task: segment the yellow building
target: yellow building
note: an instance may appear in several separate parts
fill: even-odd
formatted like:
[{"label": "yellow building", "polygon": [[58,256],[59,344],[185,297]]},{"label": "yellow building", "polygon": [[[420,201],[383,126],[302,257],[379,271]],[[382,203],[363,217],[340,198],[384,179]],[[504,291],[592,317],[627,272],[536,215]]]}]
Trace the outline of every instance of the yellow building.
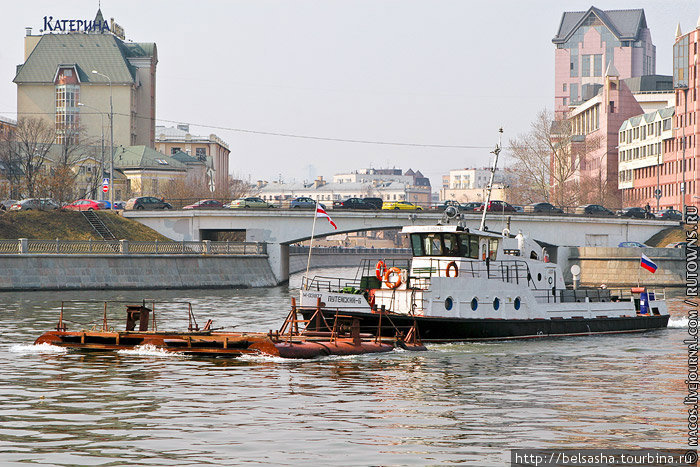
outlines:
[{"label": "yellow building", "polygon": [[130,196],[162,196],[162,192],[171,181],[185,180],[187,176],[187,166],[173,158],[162,154],[146,146],[130,146],[115,149],[114,160],[115,167],[128,179],[128,191],[123,197],[114,199],[124,199]]}]

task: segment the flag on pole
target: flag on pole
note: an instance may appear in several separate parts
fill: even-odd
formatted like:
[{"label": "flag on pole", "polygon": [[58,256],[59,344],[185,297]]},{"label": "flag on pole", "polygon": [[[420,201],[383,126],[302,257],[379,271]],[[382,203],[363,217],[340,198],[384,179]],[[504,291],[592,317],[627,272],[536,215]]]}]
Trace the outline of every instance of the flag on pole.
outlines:
[{"label": "flag on pole", "polygon": [[641,256],[641,261],[640,266],[654,274],[657,269],[657,266],[650,258],[643,254]]},{"label": "flag on pole", "polygon": [[330,224],[337,230],[337,226],[333,221],[331,218],[323,208],[317,203],[316,206],[316,218],[327,218]]}]

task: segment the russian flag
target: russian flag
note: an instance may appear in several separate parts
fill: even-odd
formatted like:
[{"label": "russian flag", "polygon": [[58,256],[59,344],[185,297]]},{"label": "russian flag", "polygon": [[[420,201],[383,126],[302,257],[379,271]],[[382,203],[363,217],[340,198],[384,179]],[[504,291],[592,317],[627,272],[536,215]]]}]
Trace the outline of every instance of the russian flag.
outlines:
[{"label": "russian flag", "polygon": [[316,206],[316,217],[327,218],[329,222],[334,228],[334,229],[338,229],[336,225],[331,218],[323,208],[317,203]]},{"label": "russian flag", "polygon": [[641,261],[640,266],[654,274],[657,269],[657,265],[649,258],[646,255],[642,254],[641,257]]}]

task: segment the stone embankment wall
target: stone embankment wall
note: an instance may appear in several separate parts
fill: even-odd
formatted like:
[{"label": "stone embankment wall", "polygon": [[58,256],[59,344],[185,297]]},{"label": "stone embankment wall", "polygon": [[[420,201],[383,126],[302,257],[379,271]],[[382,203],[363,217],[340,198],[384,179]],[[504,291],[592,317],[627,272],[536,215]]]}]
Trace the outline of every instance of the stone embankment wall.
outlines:
[{"label": "stone embankment wall", "polygon": [[[566,283],[572,283],[571,266],[575,264],[579,265],[581,269],[580,284],[584,286],[599,286],[603,284],[607,286],[634,286],[638,284],[661,286],[683,286],[685,282],[686,250],[682,248],[615,248],[593,247],[560,247],[558,254],[558,262],[562,268]],[[654,274],[640,267],[642,253],[654,261],[658,268]]]},{"label": "stone embankment wall", "polygon": [[0,291],[35,290],[105,289],[159,289],[192,288],[260,287],[277,285],[266,255],[227,256],[177,255],[170,256],[160,255],[32,255],[0,255]]}]

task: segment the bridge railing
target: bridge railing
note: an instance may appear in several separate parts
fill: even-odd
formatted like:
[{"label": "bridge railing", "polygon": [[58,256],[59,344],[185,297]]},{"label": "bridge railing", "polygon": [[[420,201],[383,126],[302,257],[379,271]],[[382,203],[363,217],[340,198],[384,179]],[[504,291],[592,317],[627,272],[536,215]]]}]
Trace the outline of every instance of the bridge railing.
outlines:
[{"label": "bridge railing", "polygon": [[[362,254],[366,255],[397,254],[411,254],[411,248],[377,248],[355,247],[313,247],[313,254]],[[289,253],[291,254],[295,253],[298,254],[300,253],[307,254],[309,250],[309,246],[290,246]]]},{"label": "bridge railing", "polygon": [[130,255],[267,255],[267,247],[266,243],[248,242],[218,241],[188,241],[174,242],[170,241],[162,242],[157,241],[145,242],[121,240],[117,241],[104,241],[88,240],[84,241],[62,240],[41,240],[21,238],[10,240],[4,239],[0,240],[0,254],[56,254],[103,255],[107,254]]}]

